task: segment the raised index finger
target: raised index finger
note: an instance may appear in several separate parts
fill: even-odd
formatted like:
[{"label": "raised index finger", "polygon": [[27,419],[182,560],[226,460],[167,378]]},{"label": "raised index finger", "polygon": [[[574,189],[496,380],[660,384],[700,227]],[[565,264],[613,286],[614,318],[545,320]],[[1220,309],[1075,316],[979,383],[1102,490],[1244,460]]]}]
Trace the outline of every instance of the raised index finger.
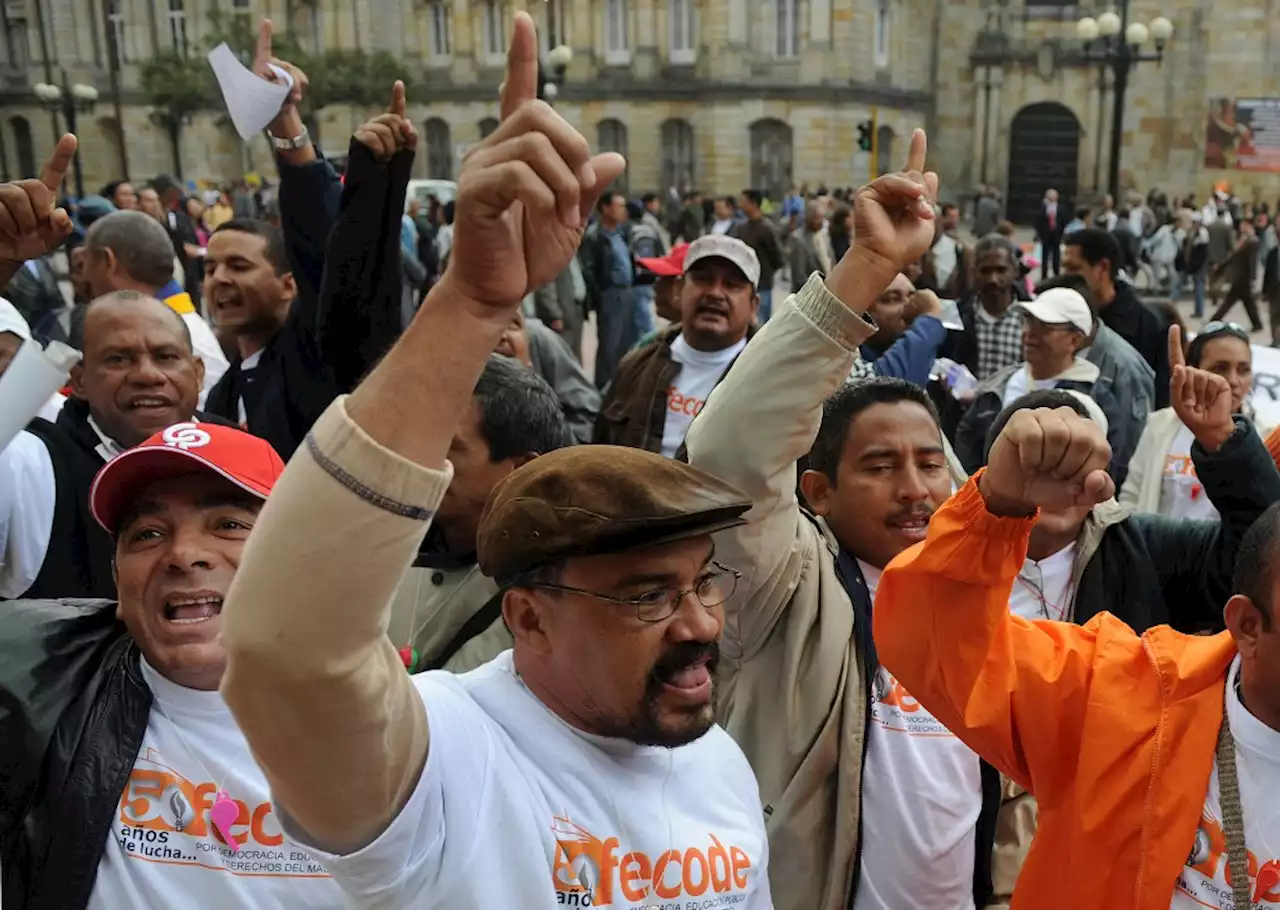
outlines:
[{"label": "raised index finger", "polygon": [[[77,146],[77,139],[74,134],[68,133],[61,137],[52,155],[44,167],[40,175],[41,182],[52,192],[56,194],[67,173],[69,167],[74,157]],[[39,215],[47,213],[36,213]]]},{"label": "raised index finger", "polygon": [[906,167],[906,171],[923,173],[925,167],[927,147],[927,138],[924,130],[918,128],[913,131],[910,143]]},{"label": "raised index finger", "polygon": [[406,101],[406,96],[405,87],[403,81],[398,80],[394,83],[391,102],[387,112],[400,117],[405,117]]},{"label": "raised index finger", "polygon": [[538,66],[538,55],[534,22],[527,12],[521,11],[515,14],[512,39],[508,53],[506,75],[503,85],[500,110],[501,119],[506,119],[523,104],[537,98]]},{"label": "raised index finger", "polygon": [[1185,365],[1185,361],[1182,343],[1180,326],[1175,324],[1170,326],[1168,336],[1168,357],[1171,371],[1174,367]]},{"label": "raised index finger", "polygon": [[273,27],[270,19],[263,19],[260,24],[258,35],[255,48],[254,65],[255,71],[265,71],[266,64],[273,59],[272,46],[272,37]]}]

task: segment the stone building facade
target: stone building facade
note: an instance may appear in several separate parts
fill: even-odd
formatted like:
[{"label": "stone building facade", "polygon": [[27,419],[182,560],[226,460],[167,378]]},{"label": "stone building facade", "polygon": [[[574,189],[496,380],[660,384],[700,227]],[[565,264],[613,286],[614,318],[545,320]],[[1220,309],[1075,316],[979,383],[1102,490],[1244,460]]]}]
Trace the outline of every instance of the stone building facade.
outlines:
[{"label": "stone building facade", "polygon": [[[455,177],[461,155],[493,127],[511,13],[527,7],[539,22],[545,47],[567,43],[575,54],[555,104],[593,143],[628,155],[627,189],[633,192],[690,186],[721,194],[756,185],[777,194],[792,184],[839,186],[862,183],[870,171],[899,165],[911,128],[929,128],[932,159],[948,195],[962,196],[983,180],[1007,188],[1013,197],[1032,199],[1051,181],[1069,198],[1090,199],[1106,179],[1111,92],[1099,87],[1099,68],[1081,61],[1073,21],[1087,9],[1054,0],[895,0],[0,0],[0,176],[24,175],[47,156],[56,132],[50,114],[33,101],[32,83],[62,78],[99,87],[97,108],[80,119],[85,181],[90,189],[126,173],[136,180],[176,170],[166,132],[153,124],[138,85],[138,62],[159,49],[198,45],[214,8],[248,17],[270,16],[313,50],[344,47],[388,50],[402,59],[415,84],[409,108],[422,136],[416,167],[421,176]],[[1270,174],[1210,171],[1202,165],[1208,99],[1263,96],[1280,59],[1280,0],[1133,0],[1132,18],[1169,17],[1177,30],[1161,65],[1141,63],[1131,75],[1123,144],[1124,175],[1135,186],[1204,195],[1215,182],[1228,181],[1243,195],[1276,196],[1277,178]],[[217,181],[272,168],[265,140],[242,143],[219,116],[220,99],[184,129],[180,153],[184,177]],[[342,152],[353,127],[375,111],[335,105],[318,112],[319,145],[329,153]],[[872,119],[877,125],[875,154],[857,151],[857,124]],[[111,47],[119,48],[120,66],[112,73]]]}]

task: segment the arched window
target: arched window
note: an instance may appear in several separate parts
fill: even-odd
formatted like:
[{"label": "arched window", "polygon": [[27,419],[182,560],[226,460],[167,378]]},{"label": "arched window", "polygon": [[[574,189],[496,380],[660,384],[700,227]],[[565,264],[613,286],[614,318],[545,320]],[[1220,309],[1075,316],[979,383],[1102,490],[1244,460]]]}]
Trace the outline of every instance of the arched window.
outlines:
[{"label": "arched window", "polygon": [[496,130],[499,124],[496,118],[486,117],[481,120],[478,125],[481,140],[486,138]]},{"label": "arched window", "polygon": [[792,183],[792,155],[793,141],[791,128],[781,121],[774,119],[762,119],[751,124],[749,131],[751,158],[751,179],[753,187],[762,191],[772,200],[782,200]]},{"label": "arched window", "polygon": [[[628,139],[626,125],[615,119],[604,119],[597,124],[597,151],[602,152],[616,152],[627,158]],[[613,184],[613,189],[619,192],[626,193],[628,189],[628,172],[624,171]]]},{"label": "arched window", "polygon": [[108,179],[120,179],[127,173],[123,134],[119,123],[114,117],[102,117],[97,120],[97,125],[101,134],[103,144],[111,150],[111,162],[106,175]]},{"label": "arched window", "polygon": [[661,125],[661,186],[664,191],[673,187],[682,194],[695,187],[695,161],[694,130],[689,122],[679,119],[669,119]]},{"label": "arched window", "polygon": [[9,121],[12,132],[14,136],[18,166],[18,179],[32,178],[38,176],[37,168],[30,124],[26,117],[14,116]]},{"label": "arched window", "polygon": [[450,127],[446,122],[438,118],[429,118],[424,125],[424,131],[426,148],[427,178],[453,180],[453,157]]}]

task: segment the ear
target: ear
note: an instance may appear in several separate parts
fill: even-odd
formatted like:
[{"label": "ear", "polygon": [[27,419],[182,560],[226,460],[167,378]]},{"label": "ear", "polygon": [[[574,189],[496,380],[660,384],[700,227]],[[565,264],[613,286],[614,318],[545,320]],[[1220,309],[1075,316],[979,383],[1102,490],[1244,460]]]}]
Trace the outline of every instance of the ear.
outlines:
[{"label": "ear", "polygon": [[90,251],[90,255],[96,254],[102,258],[104,271],[110,275],[116,274],[119,265],[119,261],[113,250],[109,247],[104,247],[95,251]]},{"label": "ear", "polygon": [[800,487],[811,511],[816,515],[823,517],[828,516],[831,511],[831,493],[833,486],[825,473],[807,469],[800,478]]},{"label": "ear", "polygon": [[297,297],[298,293],[297,283],[292,271],[282,274],[282,290],[283,294],[287,295],[287,300],[281,302],[290,303]]},{"label": "ear", "polygon": [[539,453],[535,452],[528,452],[510,459],[513,465],[513,470],[521,467],[537,457]]},{"label": "ear", "polygon": [[520,642],[534,654],[543,658],[551,651],[550,642],[544,622],[545,605],[535,596],[533,591],[527,588],[512,588],[503,593],[502,612],[505,623],[516,641]]},{"label": "ear", "polygon": [[[118,590],[118,572],[117,561],[113,555],[111,562],[111,569],[113,584]],[[117,601],[117,606],[115,610],[115,616],[118,621],[123,621],[122,611],[122,607],[119,601]]]},{"label": "ear", "polygon": [[1257,655],[1260,637],[1267,631],[1270,624],[1262,612],[1249,597],[1239,594],[1231,596],[1224,609],[1224,621],[1236,643],[1239,651],[1245,658]]},{"label": "ear", "polygon": [[197,389],[198,391],[203,389],[206,370],[203,360],[199,355],[193,355],[193,359]]},{"label": "ear", "polygon": [[70,384],[74,397],[81,399],[85,399],[83,376],[84,373],[83,360],[79,360],[72,368],[69,375]]}]

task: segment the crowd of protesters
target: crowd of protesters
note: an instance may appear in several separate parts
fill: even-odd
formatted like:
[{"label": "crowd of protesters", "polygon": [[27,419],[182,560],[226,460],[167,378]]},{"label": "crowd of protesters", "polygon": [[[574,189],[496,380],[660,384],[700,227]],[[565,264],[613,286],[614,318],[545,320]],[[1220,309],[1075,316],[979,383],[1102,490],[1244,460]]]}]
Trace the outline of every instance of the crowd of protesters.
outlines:
[{"label": "crowd of protesters", "polygon": [[[342,176],[305,141],[277,152],[279,222],[234,213],[195,239],[199,276],[182,265],[185,230],[122,203],[81,225],[56,203],[77,139],[65,135],[39,178],[0,185],[0,286],[9,288],[83,228],[65,337],[81,354],[63,388],[0,451],[0,901],[23,910],[197,905],[225,908],[722,907],[846,909],[1263,907],[1280,893],[1280,805],[1271,790],[1279,755],[1280,437],[1253,420],[1248,330],[1216,320],[1188,339],[1127,290],[1118,242],[1107,227],[1082,227],[1062,239],[1064,274],[1027,289],[1017,248],[999,231],[965,244],[915,131],[905,167],[827,204],[795,196],[771,217],[759,192],[715,204],[707,227],[688,204],[673,224],[611,192],[626,161],[592,149],[538,94],[537,36],[523,12],[516,15],[497,129],[466,157],[453,204],[404,213],[418,137],[397,82],[386,111],[356,129]],[[306,74],[272,55],[264,22],[253,71],[290,70],[295,86],[267,132],[299,137]],[[0,304],[0,372],[34,340],[28,304]],[[589,318],[612,359],[587,379],[578,343]],[[14,370],[0,374],[0,404],[14,396]],[[783,269],[793,293],[769,299]]]}]

